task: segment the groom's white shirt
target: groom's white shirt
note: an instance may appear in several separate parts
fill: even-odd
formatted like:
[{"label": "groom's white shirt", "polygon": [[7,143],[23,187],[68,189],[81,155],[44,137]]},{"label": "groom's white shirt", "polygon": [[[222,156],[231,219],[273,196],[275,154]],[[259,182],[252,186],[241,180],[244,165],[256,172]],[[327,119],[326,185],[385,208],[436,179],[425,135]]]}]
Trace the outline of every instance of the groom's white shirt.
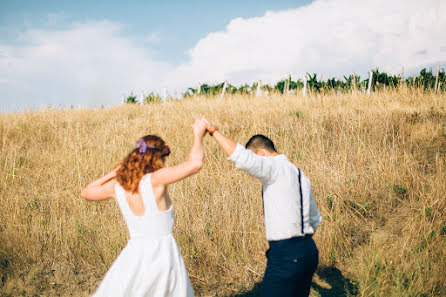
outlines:
[{"label": "groom's white shirt", "polygon": [[301,172],[303,212],[304,234],[302,233],[301,224],[302,219],[301,214],[299,175],[298,169],[283,154],[271,157],[260,156],[238,144],[237,143],[236,149],[228,159],[234,162],[236,167],[246,172],[250,175],[261,180],[262,184],[264,209],[264,216],[266,235],[267,240],[281,240],[306,234],[313,234],[316,229],[321,223],[321,217],[313,196],[310,180]]}]

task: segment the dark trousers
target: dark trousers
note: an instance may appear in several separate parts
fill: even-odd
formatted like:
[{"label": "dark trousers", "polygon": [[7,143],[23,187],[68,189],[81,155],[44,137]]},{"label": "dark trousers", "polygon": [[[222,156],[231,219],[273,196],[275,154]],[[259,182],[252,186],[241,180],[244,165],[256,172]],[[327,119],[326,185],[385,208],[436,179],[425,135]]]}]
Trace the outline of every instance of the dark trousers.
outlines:
[{"label": "dark trousers", "polygon": [[318,250],[311,236],[308,235],[304,237],[294,237],[289,239],[269,242],[270,248],[266,253],[267,259],[267,265],[262,286],[262,297],[271,297],[276,296],[285,297],[308,296],[309,294],[313,275],[316,270],[318,263]]}]

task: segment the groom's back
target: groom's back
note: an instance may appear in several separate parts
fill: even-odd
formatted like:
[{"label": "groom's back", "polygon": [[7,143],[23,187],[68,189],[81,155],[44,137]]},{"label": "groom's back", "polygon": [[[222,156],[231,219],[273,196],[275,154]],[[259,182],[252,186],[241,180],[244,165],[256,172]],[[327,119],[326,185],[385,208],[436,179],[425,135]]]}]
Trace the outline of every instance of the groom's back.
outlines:
[{"label": "groom's back", "polygon": [[[279,155],[274,157],[267,157],[273,164],[273,178],[270,183],[263,183],[263,192],[265,219],[266,235],[268,240],[278,240],[288,238],[295,236],[302,236],[302,218],[305,219],[303,223],[306,231],[308,228],[308,217],[310,205],[310,199],[312,199],[311,188],[311,184],[308,178],[293,164],[288,159],[285,155]],[[301,199],[301,191],[302,193],[302,202]]]}]

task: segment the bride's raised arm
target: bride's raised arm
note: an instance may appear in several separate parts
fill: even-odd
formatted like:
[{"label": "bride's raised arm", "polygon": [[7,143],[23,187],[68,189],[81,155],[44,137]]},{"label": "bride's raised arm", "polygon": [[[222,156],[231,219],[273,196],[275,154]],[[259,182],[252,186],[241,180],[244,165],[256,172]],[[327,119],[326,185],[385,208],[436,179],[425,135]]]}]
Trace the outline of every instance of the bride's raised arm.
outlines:
[{"label": "bride's raised arm", "polygon": [[152,186],[157,187],[155,186],[166,185],[176,182],[196,173],[202,168],[204,160],[204,153],[203,144],[202,140],[207,131],[208,123],[205,119],[200,119],[195,121],[195,122],[192,126],[194,137],[193,144],[188,156],[187,160],[175,166],[166,168],[162,168],[152,173],[151,180]]},{"label": "bride's raised arm", "polygon": [[92,201],[101,201],[109,198],[114,197],[116,180],[114,178],[116,177],[116,173],[119,167],[115,167],[112,171],[88,184],[81,192],[81,196],[87,200]]}]

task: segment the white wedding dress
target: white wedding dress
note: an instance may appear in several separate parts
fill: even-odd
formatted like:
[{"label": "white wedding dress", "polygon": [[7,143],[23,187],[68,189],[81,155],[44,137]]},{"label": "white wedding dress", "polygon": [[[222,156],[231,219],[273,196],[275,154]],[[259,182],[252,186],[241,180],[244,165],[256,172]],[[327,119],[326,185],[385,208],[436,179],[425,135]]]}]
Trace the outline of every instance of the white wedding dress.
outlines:
[{"label": "white wedding dress", "polygon": [[173,205],[166,211],[158,210],[151,183],[151,174],[147,174],[140,180],[140,191],[146,212],[141,216],[134,215],[127,202],[124,189],[117,183],[115,188],[117,200],[127,225],[130,237],[127,244],[106,274],[93,297],[119,297],[123,296],[134,297],[190,297],[195,296],[178,246],[173,236],[173,226],[174,222]]}]

